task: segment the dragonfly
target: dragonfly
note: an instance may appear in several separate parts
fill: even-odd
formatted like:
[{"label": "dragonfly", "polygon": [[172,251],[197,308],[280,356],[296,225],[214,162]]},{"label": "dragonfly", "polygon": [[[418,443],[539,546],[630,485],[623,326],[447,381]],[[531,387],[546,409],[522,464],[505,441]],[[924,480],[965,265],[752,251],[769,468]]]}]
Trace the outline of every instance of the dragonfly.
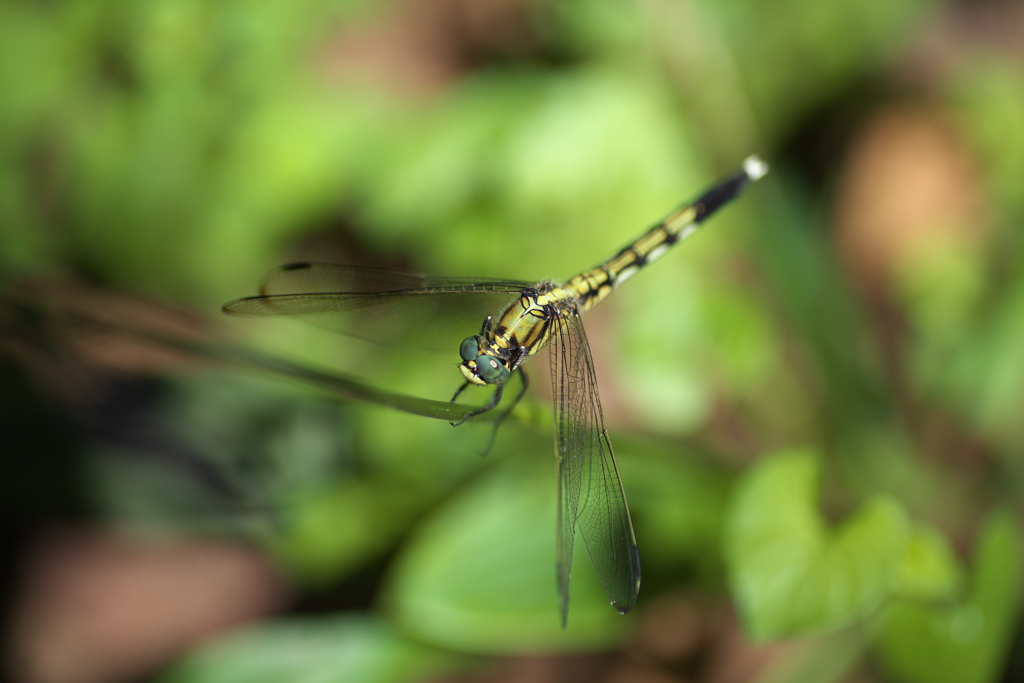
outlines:
[{"label": "dragonfly", "polygon": [[[694,235],[709,217],[769,171],[766,163],[752,155],[735,171],[693,201],[681,205],[609,259],[563,282],[432,276],[384,268],[302,262],[283,265],[265,276],[258,295],[227,302],[222,311],[233,316],[286,316],[386,346],[430,347],[436,344],[439,332],[449,329],[480,329],[458,345],[463,382],[450,401],[436,411],[422,410],[418,413],[449,420],[455,426],[489,412],[495,421],[488,450],[498,428],[526,392],[530,383],[523,364],[543,349],[549,349],[557,474],[556,581],[562,627],[567,627],[574,542],[578,530],[600,582],[612,606],[625,615],[637,602],[642,572],[635,535],[610,438],[604,424],[594,365],[581,316],[609,296],[614,290],[680,242]],[[468,387],[495,387],[489,399],[481,406],[450,410]],[[497,410],[512,377],[519,377],[520,387],[507,407]]]}]

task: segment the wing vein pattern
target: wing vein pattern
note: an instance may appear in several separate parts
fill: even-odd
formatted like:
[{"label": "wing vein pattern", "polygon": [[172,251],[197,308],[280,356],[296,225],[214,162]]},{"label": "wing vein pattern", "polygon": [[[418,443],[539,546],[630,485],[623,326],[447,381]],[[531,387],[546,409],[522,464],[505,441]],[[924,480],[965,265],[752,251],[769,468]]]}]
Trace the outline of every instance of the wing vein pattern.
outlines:
[{"label": "wing vein pattern", "polygon": [[636,602],[640,581],[640,564],[634,533],[610,440],[605,429],[591,355],[582,322],[575,304],[569,304],[560,311],[550,355],[553,401],[556,457],[559,473],[557,525],[557,579],[563,625],[567,622],[569,591],[575,531],[578,527],[602,586],[613,605],[621,612],[627,612]]},{"label": "wing vein pattern", "polygon": [[300,319],[312,325],[388,347],[448,351],[457,347],[467,329],[478,328],[485,316],[499,312],[530,283],[492,278],[440,277],[384,268],[347,266],[321,263],[292,263],[273,270],[263,280],[259,296],[248,297],[231,302],[223,308],[226,313],[241,316],[286,316]]}]

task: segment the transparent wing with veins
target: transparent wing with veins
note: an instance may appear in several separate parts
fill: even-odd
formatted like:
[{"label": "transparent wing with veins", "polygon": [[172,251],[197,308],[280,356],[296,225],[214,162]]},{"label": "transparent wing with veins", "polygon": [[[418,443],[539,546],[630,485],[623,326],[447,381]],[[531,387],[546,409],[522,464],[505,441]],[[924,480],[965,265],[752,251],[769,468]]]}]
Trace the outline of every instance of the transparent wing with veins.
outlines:
[{"label": "transparent wing with veins", "polygon": [[463,338],[478,331],[485,316],[499,314],[530,283],[499,279],[426,276],[418,273],[383,268],[314,263],[293,263],[275,269],[263,279],[260,295],[231,301],[222,308],[226,314],[241,316],[278,316],[293,317],[322,328],[394,348],[429,349],[456,353]]},{"label": "transparent wing with veins", "polygon": [[638,595],[640,580],[640,563],[633,530],[611,443],[604,425],[592,359],[582,322],[574,306],[566,306],[556,323],[557,327],[550,349],[556,456],[558,463],[557,578],[563,627],[567,621],[571,570],[575,530],[579,529],[592,563],[603,588],[614,607],[624,613],[633,607]]}]

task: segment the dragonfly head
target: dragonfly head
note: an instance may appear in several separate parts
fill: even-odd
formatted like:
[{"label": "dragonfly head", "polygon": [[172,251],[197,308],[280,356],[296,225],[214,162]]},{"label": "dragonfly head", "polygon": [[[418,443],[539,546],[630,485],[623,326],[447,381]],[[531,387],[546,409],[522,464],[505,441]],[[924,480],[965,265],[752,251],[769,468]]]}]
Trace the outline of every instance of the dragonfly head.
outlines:
[{"label": "dragonfly head", "polygon": [[459,369],[469,382],[480,385],[503,383],[509,377],[509,370],[501,360],[481,350],[481,345],[479,337],[467,337],[460,346],[460,355],[463,361]]}]

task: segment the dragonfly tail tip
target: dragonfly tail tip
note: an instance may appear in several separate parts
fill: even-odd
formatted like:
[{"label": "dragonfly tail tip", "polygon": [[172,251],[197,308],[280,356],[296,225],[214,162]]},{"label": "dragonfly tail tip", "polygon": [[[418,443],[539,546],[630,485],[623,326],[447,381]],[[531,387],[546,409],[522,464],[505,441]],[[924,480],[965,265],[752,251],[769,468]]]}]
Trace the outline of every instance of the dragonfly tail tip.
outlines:
[{"label": "dragonfly tail tip", "polygon": [[744,160],[743,165],[743,170],[751,181],[756,181],[766,175],[769,169],[768,164],[761,159],[757,155],[753,155]]}]

